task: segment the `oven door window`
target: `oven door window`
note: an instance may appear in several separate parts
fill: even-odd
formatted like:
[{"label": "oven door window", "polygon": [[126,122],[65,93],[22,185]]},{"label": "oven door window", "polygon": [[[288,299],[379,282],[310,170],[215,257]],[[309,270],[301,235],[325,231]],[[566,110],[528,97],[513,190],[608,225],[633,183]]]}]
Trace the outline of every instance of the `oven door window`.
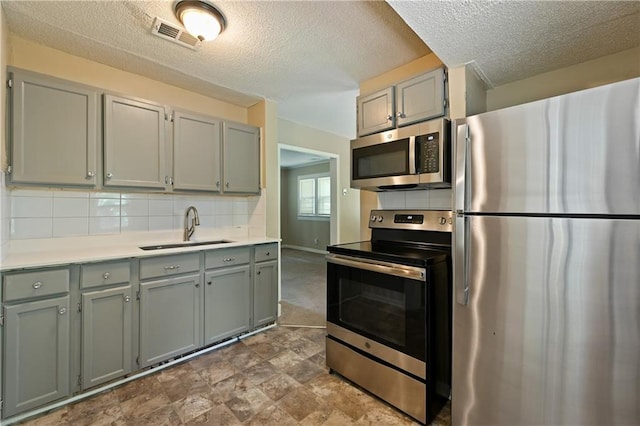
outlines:
[{"label": "oven door window", "polygon": [[345,266],[328,263],[328,277],[327,286],[328,298],[328,321],[423,361],[425,360],[426,344],[426,282]]},{"label": "oven door window", "polygon": [[409,164],[409,156],[410,142],[409,138],[358,148],[352,149],[352,167],[354,179],[367,179],[371,178],[401,176],[406,175],[410,173]]}]

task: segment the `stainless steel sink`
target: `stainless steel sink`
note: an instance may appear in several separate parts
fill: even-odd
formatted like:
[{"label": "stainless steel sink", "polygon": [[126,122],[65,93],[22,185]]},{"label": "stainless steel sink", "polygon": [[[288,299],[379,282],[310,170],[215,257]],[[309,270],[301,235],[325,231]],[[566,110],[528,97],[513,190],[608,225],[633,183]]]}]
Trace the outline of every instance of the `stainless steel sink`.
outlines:
[{"label": "stainless steel sink", "polygon": [[188,242],[174,243],[153,245],[140,247],[139,248],[143,250],[158,250],[174,248],[190,247],[194,246],[209,245],[228,243],[235,242],[230,240],[223,239],[221,240],[204,241],[196,242]]}]

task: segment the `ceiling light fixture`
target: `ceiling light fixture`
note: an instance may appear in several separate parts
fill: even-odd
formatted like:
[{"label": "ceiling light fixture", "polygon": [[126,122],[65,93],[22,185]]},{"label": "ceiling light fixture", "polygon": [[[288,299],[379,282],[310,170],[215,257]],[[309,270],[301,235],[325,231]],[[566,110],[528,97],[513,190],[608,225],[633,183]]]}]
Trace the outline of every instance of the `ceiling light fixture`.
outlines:
[{"label": "ceiling light fixture", "polygon": [[195,0],[182,0],[175,4],[174,9],[176,16],[190,34],[202,41],[207,41],[215,39],[225,28],[226,20],[220,11],[212,5],[203,1]]}]

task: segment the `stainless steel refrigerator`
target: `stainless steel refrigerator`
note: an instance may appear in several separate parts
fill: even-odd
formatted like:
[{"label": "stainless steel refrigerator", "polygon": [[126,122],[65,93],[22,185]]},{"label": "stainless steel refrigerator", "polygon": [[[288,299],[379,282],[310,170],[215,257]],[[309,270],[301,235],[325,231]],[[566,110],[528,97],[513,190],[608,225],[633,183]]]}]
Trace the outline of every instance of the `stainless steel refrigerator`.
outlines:
[{"label": "stainless steel refrigerator", "polygon": [[640,78],[638,78],[491,112],[456,121],[453,128],[455,144],[455,223],[452,413],[453,425],[640,425]]}]

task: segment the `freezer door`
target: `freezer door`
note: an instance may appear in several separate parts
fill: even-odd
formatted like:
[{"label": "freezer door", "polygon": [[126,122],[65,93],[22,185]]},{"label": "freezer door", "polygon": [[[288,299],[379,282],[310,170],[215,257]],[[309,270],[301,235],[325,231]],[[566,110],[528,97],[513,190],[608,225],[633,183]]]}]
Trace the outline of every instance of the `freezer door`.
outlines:
[{"label": "freezer door", "polygon": [[[640,414],[640,220],[620,220],[466,216],[469,234],[467,241],[469,299],[468,306],[454,300],[454,317],[452,425],[570,425],[637,424]],[[455,286],[464,285],[463,276],[455,274]]]},{"label": "freezer door", "polygon": [[[470,212],[493,213],[617,214],[624,215],[640,215],[640,78],[617,83],[479,115],[456,122],[454,133],[456,148],[455,209]],[[464,149],[464,125],[469,127],[469,146]],[[469,200],[465,205],[461,205],[463,199]]]}]

